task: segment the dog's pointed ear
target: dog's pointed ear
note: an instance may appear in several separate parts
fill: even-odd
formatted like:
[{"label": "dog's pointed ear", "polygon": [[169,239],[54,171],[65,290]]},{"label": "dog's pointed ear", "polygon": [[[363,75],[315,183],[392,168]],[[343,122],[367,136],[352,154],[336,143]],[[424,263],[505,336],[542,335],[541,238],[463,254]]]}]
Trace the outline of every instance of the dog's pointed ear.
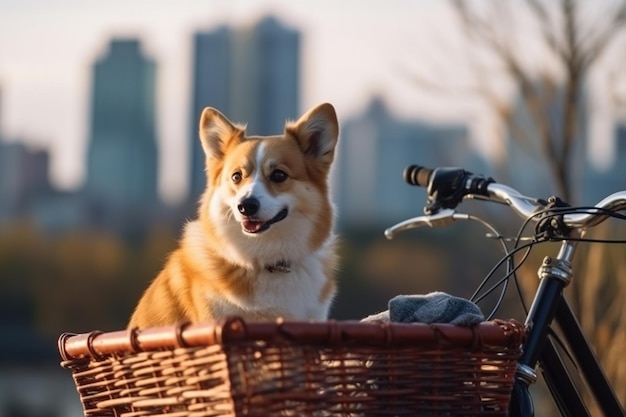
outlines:
[{"label": "dog's pointed ear", "polygon": [[234,124],[229,120],[219,111],[211,107],[206,107],[201,114],[199,126],[199,135],[203,149],[207,158],[222,159],[226,151],[228,144],[233,140],[241,140],[245,129],[238,125]]},{"label": "dog's pointed ear", "polygon": [[338,140],[339,128],[336,113],[334,107],[328,103],[324,103],[315,107],[302,116],[294,123],[287,124],[286,128],[286,132],[296,138],[300,147],[306,156],[313,158],[327,167],[331,164],[334,158],[336,144]]}]

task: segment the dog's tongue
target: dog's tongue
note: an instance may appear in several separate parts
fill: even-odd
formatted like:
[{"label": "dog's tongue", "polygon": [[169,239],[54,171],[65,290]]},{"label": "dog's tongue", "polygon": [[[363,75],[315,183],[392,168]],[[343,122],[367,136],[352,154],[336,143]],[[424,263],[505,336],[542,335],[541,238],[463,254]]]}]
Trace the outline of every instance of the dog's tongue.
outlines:
[{"label": "dog's tongue", "polygon": [[245,231],[251,233],[255,233],[259,231],[264,226],[264,222],[260,221],[247,220],[243,221],[243,227]]}]

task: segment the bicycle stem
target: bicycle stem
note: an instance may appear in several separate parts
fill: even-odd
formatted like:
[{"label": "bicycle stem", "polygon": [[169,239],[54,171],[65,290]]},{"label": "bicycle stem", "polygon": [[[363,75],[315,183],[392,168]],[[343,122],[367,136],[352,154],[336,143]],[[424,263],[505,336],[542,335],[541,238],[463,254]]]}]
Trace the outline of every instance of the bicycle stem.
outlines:
[{"label": "bicycle stem", "polygon": [[559,252],[556,258],[545,257],[538,273],[540,284],[528,314],[525,325],[529,328],[528,337],[525,350],[520,360],[520,364],[528,366],[534,369],[541,349],[541,342],[544,341],[550,325],[555,316],[563,290],[572,280],[571,263],[578,242],[563,241]]},{"label": "bicycle stem", "polygon": [[[527,417],[534,415],[534,411],[528,387],[536,382],[537,376],[535,369],[545,343],[550,326],[557,312],[564,288],[571,282],[572,276],[571,264],[578,242],[564,240],[555,259],[546,256],[537,273],[540,280],[539,287],[528,314],[525,324],[529,330],[524,351],[518,363],[514,394],[517,405],[511,409],[512,415],[523,410],[520,415]],[[581,229],[573,229],[572,234],[582,235]]]}]

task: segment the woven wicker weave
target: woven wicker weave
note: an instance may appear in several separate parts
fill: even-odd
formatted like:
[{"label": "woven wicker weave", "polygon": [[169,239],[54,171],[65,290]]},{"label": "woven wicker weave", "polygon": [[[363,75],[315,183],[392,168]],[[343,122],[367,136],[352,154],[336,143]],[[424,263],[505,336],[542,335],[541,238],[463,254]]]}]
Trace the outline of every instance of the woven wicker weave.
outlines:
[{"label": "woven wicker weave", "polygon": [[301,322],[247,323],[235,317],[218,324],[184,325],[138,331],[96,332],[77,335],[63,334],[59,340],[59,351],[63,359],[62,366],[71,370],[86,416],[299,416],[506,416],[517,360],[524,335],[524,327],[513,321],[486,322],[471,328],[442,324],[431,325],[417,324],[338,322],[305,323]]}]

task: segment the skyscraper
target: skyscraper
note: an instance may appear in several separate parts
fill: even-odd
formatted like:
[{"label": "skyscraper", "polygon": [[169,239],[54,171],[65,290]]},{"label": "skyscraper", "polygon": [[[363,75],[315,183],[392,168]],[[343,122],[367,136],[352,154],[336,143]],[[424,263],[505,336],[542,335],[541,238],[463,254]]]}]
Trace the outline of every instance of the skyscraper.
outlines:
[{"label": "skyscraper", "polygon": [[612,193],[622,190],[626,190],[626,125],[619,123],[614,127],[614,140],[612,156],[610,160],[604,161],[601,167],[591,163],[590,157],[586,161],[585,175],[582,184],[576,184],[583,189],[581,203],[590,205],[597,203],[603,198]]},{"label": "skyscraper", "polygon": [[483,165],[477,156],[472,152],[467,139],[467,128],[463,125],[436,125],[417,120],[405,120],[393,115],[381,98],[373,98],[364,112],[345,121],[343,125],[333,180],[333,201],[337,202],[339,225],[344,226],[372,225],[377,222],[390,223],[420,214],[426,198],[425,189],[408,186],[402,179],[403,170],[407,165],[416,164],[430,167],[447,166],[463,166],[480,172]]},{"label": "skyscraper", "polygon": [[231,29],[226,26],[222,26],[213,31],[201,32],[194,34],[193,45],[192,88],[192,107],[190,124],[191,152],[191,165],[190,186],[192,199],[198,199],[206,183],[204,171],[205,157],[199,139],[198,132],[199,118],[203,108],[209,106],[214,107],[225,113],[227,117],[231,117],[232,106],[231,101],[231,67],[234,35]]},{"label": "skyscraper", "polygon": [[271,135],[283,132],[286,119],[295,119],[299,114],[300,58],[299,52],[300,38],[299,32],[285,27],[275,17],[266,17],[250,30],[242,30],[237,33],[233,68],[234,76],[232,87],[233,106],[232,111],[234,119],[246,123],[249,133],[257,135]]},{"label": "skyscraper", "polygon": [[198,121],[202,109],[207,106],[215,107],[233,121],[247,124],[247,133],[255,135],[266,135],[282,133],[286,119],[296,119],[299,113],[300,63],[300,33],[283,25],[273,17],[265,17],[252,28],[234,29],[223,26],[212,31],[197,33],[194,37],[194,44],[192,100],[192,119],[190,125],[190,134],[192,154],[190,199],[197,200],[205,186],[204,157],[198,138]]},{"label": "skyscraper", "polygon": [[134,211],[139,210],[157,202],[157,150],[155,124],[155,81],[156,64],[152,59],[145,57],[141,50],[139,41],[134,39],[118,39],[111,41],[107,53],[94,64],[93,71],[87,174],[85,189],[86,195],[91,201],[105,210],[113,210]]},{"label": "skyscraper", "polygon": [[[536,79],[531,83],[537,97],[532,100],[526,99],[521,93],[514,97],[511,107],[510,120],[507,121],[507,131],[503,138],[505,144],[506,158],[497,162],[496,173],[498,180],[528,194],[546,198],[560,193],[555,175],[550,166],[557,162],[545,151],[547,138],[556,155],[562,154],[566,114],[564,104],[566,100],[566,89],[562,86],[543,79]],[[578,185],[586,174],[587,156],[583,145],[587,140],[587,93],[583,89],[576,98],[578,105],[574,112],[575,124],[571,139],[569,160],[567,168],[572,196],[568,203],[575,204],[581,200],[581,189]],[[533,114],[537,112],[541,113],[541,121]]]},{"label": "skyscraper", "polygon": [[37,197],[42,194],[50,191],[51,187],[48,177],[49,161],[49,152],[42,150],[32,150],[20,142],[6,143],[0,142],[0,223],[12,219],[25,212]]}]

